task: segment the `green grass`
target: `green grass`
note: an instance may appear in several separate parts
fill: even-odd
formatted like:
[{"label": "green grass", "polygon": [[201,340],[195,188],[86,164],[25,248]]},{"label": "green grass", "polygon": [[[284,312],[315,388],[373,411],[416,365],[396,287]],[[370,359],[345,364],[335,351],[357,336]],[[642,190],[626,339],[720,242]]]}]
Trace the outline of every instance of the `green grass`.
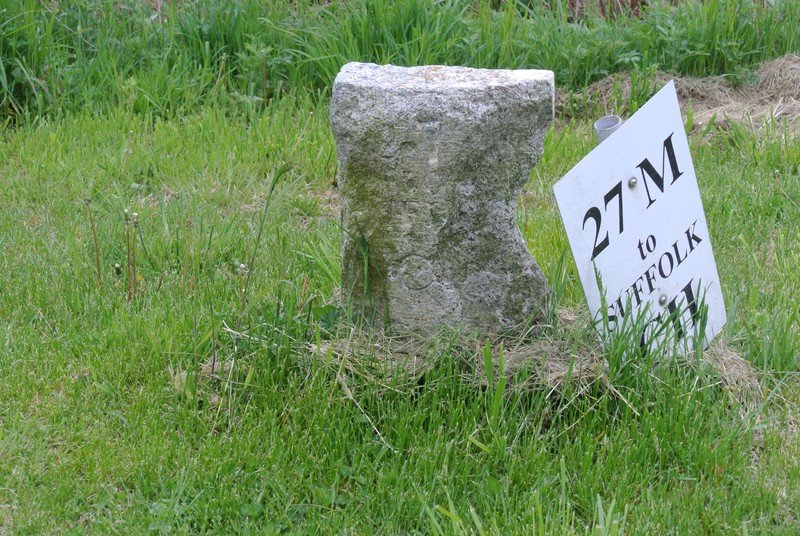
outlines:
[{"label": "green grass", "polygon": [[[309,350],[336,325],[319,316],[338,284],[339,229],[329,200],[335,160],[324,104],[286,99],[257,114],[226,115],[213,107],[172,120],[118,110],[100,118],[86,113],[6,131],[0,143],[0,174],[5,200],[0,217],[0,417],[0,527],[12,533],[73,532],[386,532],[584,533],[603,522],[603,533],[796,532],[800,475],[796,432],[798,312],[792,289],[799,287],[797,138],[784,137],[780,128],[757,139],[745,128],[694,139],[692,144],[730,317],[726,337],[741,354],[762,370],[773,395],[750,415],[712,373],[687,362],[647,374],[648,364],[627,365],[609,353],[611,380],[624,401],[598,383],[583,394],[514,388],[499,399],[463,376],[464,351],[443,341],[429,351],[435,367],[422,384],[382,387],[314,358]],[[579,307],[583,297],[571,263],[559,274],[555,260],[566,252],[566,242],[549,188],[594,143],[588,126],[573,126],[551,135],[521,204],[520,221],[531,248],[553,279],[564,279],[563,306]],[[128,301],[124,209],[139,214],[136,254],[139,291]],[[95,249],[85,199],[90,198],[100,254],[102,288],[97,287]],[[210,380],[198,372],[213,357],[233,365]],[[287,166],[268,208],[264,203],[272,181]],[[250,262],[254,262],[245,306],[240,294]]]},{"label": "green grass", "polygon": [[76,0],[54,4],[32,0],[7,0],[0,9],[0,115],[19,121],[89,109],[106,112],[118,106],[170,118],[213,103],[238,112],[264,108],[275,96],[300,93],[327,94],[338,69],[348,61],[390,62],[401,65],[443,64],[493,68],[546,68],[554,71],[559,87],[576,90],[613,72],[624,71],[645,75],[655,69],[691,76],[728,75],[735,83],[746,83],[755,64],[800,50],[800,4],[792,0],[776,0],[767,7],[749,0],[685,0],[675,7],[657,1],[635,21],[623,15],[613,20],[600,19],[597,8],[571,23],[566,0],[547,2],[496,2],[469,0],[383,2],[379,0],[321,3],[305,0],[212,0],[200,2],[163,2],[159,11],[143,0]]},{"label": "green grass", "polygon": [[[335,3],[327,7],[305,2],[185,2],[156,13],[140,2],[63,1],[57,10],[35,0],[13,0],[0,6],[0,193],[0,534],[73,533],[273,533],[796,534],[800,528],[800,442],[798,438],[800,315],[795,289],[800,287],[800,138],[778,122],[756,131],[745,124],[693,134],[690,139],[729,316],[724,338],[760,372],[766,395],[760,404],[738,398],[714,371],[691,360],[656,363],[626,359],[625,339],[605,353],[609,381],[554,392],[525,384],[524,374],[510,380],[476,377],[473,353],[444,336],[430,341],[427,359],[435,366],[419,383],[397,376],[380,384],[312,351],[332,338],[352,336],[336,307],[341,237],[334,183],[336,155],[328,124],[326,93],[340,64],[349,60],[455,63],[492,67],[548,67],[575,90],[610,71],[629,68],[644,78],[655,66],[687,74],[745,74],[756,62],[798,49],[798,4],[778,1],[773,9],[713,0],[648,11],[641,20],[567,22],[563,3],[547,9],[507,3],[500,11],[468,2]],[[544,154],[520,200],[518,221],[531,250],[557,289],[562,307],[581,309],[583,298],[551,187],[596,144],[590,125],[574,121],[549,133]],[[592,338],[588,324],[566,334],[578,345]],[[139,225],[125,224],[125,211],[137,214]],[[224,365],[211,376],[202,372],[212,362]]]}]

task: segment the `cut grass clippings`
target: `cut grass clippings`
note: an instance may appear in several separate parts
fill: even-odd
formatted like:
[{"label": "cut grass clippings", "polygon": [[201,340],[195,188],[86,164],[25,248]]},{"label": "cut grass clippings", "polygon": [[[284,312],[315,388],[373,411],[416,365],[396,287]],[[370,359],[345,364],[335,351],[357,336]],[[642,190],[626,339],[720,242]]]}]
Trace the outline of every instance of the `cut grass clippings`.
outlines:
[{"label": "cut grass clippings", "polygon": [[[577,316],[563,309],[560,313],[559,329],[535,340],[517,340],[495,337],[481,341],[443,331],[442,336],[454,353],[461,355],[464,373],[477,379],[479,384],[485,384],[487,378],[482,354],[487,343],[492,349],[492,361],[495,375],[502,373],[518,388],[530,387],[548,390],[558,395],[569,381],[582,385],[608,381],[608,365],[600,342],[589,335],[591,328],[587,314]],[[442,350],[436,346],[442,342],[435,338],[427,340],[414,337],[363,332],[353,327],[349,337],[322,341],[319,345],[312,343],[308,346],[314,358],[334,367],[340,367],[377,385],[384,385],[396,381],[409,386],[424,381],[425,374],[437,366]],[[719,382],[744,400],[760,400],[762,387],[756,369],[725,342],[720,336],[697,359],[698,365],[711,367]],[[498,370],[498,352],[503,345],[503,368]]]}]

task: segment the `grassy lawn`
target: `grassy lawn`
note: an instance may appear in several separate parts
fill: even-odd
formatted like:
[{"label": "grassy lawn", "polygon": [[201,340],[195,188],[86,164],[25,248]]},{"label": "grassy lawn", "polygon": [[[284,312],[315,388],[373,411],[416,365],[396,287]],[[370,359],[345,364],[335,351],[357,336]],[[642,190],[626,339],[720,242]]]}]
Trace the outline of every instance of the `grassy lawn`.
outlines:
[{"label": "grassy lawn", "polygon": [[[78,2],[49,12],[37,2],[19,0],[0,10],[0,39],[6,83],[0,87],[0,385],[0,534],[73,533],[641,534],[800,533],[800,305],[800,140],[794,126],[776,122],[757,131],[742,125],[691,131],[690,142],[725,296],[729,322],[722,336],[729,347],[751,363],[764,392],[750,397],[698,362],[630,363],[614,348],[603,355],[609,373],[579,390],[531,385],[522,370],[504,391],[466,365],[475,355],[446,336],[429,342],[425,357],[433,367],[418,381],[397,373],[380,382],[316,349],[355,333],[335,309],[341,240],[335,184],[336,154],[328,123],[326,83],[345,58],[553,69],[575,89],[626,65],[614,63],[648,27],[666,27],[661,36],[687,36],[682,64],[667,39],[646,58],[629,59],[642,74],[656,65],[686,74],[748,73],[756,61],[800,48],[794,3],[778,3],[774,11],[731,11],[732,1],[680,8],[718,10],[722,20],[711,30],[676,18],[668,28],[662,8],[638,21],[568,23],[563,12],[529,13],[452,1],[435,17],[427,3],[408,0],[386,14],[372,1],[325,7],[303,3],[188,3],[165,15],[134,2]],[[559,306],[580,313],[584,303],[551,186],[596,144],[589,121],[563,121],[548,136],[544,153],[518,205],[522,232],[551,282],[563,290]],[[615,32],[618,39],[591,73],[572,57],[522,55],[530,27],[600,40]],[[743,13],[755,58],[732,41]],[[417,21],[425,31],[403,38],[397,17]],[[577,345],[593,339],[587,323],[568,332]],[[509,46],[491,40],[491,28],[506,28]],[[356,31],[368,18],[358,8],[386,23]],[[717,44],[692,56],[691,41]],[[424,36],[439,36],[442,41],[413,48]],[[344,35],[360,35],[370,42],[344,43]],[[758,25],[774,30],[766,43]],[[53,24],[28,26],[23,17]],[[568,51],[581,49],[576,36]]]}]

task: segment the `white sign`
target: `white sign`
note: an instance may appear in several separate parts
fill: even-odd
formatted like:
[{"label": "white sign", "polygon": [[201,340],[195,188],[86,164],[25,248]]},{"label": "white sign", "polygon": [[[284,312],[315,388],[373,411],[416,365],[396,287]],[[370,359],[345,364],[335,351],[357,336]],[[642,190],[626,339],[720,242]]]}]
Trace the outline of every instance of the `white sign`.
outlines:
[{"label": "white sign", "polygon": [[675,343],[678,352],[693,349],[695,337],[702,336],[704,346],[720,331],[727,319],[710,238],[674,85],[671,81],[613,134],[588,155],[554,186],[555,195],[591,313],[601,333],[616,333],[635,325],[643,347]]}]

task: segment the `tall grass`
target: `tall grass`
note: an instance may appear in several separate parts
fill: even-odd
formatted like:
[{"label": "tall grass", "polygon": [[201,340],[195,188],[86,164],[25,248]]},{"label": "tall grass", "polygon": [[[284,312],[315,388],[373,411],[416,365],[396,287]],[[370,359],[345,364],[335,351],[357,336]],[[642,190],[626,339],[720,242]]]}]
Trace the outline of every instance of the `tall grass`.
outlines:
[{"label": "tall grass", "polygon": [[87,107],[101,111],[118,104],[164,116],[215,102],[233,110],[258,108],[280,93],[313,91],[326,94],[341,65],[350,60],[408,65],[433,63],[493,68],[543,68],[555,71],[558,86],[577,89],[620,69],[650,72],[654,67],[691,76],[728,74],[744,82],[750,65],[800,49],[800,4],[790,0],[778,0],[768,7],[746,0],[687,0],[674,7],[655,2],[636,22],[622,15],[609,21],[590,12],[578,21],[569,19],[565,0],[539,4],[466,0],[385,2],[378,0],[359,0],[322,5],[306,1],[253,0],[163,3],[158,10],[142,0],[82,0],[50,4],[34,0],[7,0],[0,9],[0,115],[17,117],[69,112]]}]

